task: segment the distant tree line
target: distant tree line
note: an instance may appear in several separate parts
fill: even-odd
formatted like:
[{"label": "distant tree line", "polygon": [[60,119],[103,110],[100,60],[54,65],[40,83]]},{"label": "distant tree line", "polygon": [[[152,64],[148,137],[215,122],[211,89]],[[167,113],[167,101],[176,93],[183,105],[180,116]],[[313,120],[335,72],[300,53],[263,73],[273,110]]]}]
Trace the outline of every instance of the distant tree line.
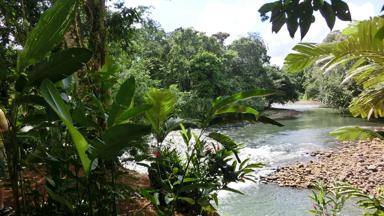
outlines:
[{"label": "distant tree line", "polygon": [[[118,44],[109,45],[115,48],[111,52],[119,66],[125,71],[125,76],[134,76],[139,86],[138,92],[144,93],[146,89],[152,86],[163,88],[171,87],[183,96],[179,104],[185,110],[183,114],[192,116],[196,113],[201,113],[210,100],[218,96],[229,95],[241,91],[246,91],[257,88],[264,88],[278,90],[278,94],[268,97],[262,101],[253,101],[253,105],[260,107],[268,107],[273,103],[284,103],[297,100],[299,95],[297,89],[299,85],[296,78],[285,73],[278,67],[270,64],[266,45],[260,36],[256,33],[250,33],[245,37],[239,38],[228,44],[224,43],[230,34],[221,32],[209,36],[202,32],[197,31],[191,28],[178,28],[171,32],[165,32],[156,21],[149,19],[143,19],[140,27],[135,30],[130,50],[122,50]],[[137,98],[143,98],[138,93]]]}]

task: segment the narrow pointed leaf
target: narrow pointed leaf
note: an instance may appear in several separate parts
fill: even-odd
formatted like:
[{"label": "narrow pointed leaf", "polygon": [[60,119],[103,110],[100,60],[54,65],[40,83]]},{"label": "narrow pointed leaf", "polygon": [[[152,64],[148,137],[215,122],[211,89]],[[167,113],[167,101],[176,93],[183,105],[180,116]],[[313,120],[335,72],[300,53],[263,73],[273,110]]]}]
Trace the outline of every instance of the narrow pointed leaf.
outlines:
[{"label": "narrow pointed leaf", "polygon": [[88,147],[88,143],[82,134],[74,127],[72,123],[72,119],[68,107],[62,99],[58,91],[52,82],[48,80],[44,80],[40,87],[39,92],[45,100],[49,105],[55,112],[67,127],[68,130],[74,143],[84,169],[85,173],[89,173],[91,162],[86,153]]},{"label": "narrow pointed leaf", "polygon": [[115,159],[122,154],[124,149],[129,148],[134,148],[143,149],[145,144],[144,140],[146,135],[150,134],[150,127],[145,125],[129,124],[122,124],[111,127],[103,134],[103,139],[105,143],[99,143],[94,145],[90,150],[90,154],[92,159],[99,158],[107,160],[111,160]]},{"label": "narrow pointed leaf", "polygon": [[45,12],[44,13],[39,20],[36,26],[29,34],[25,45],[22,52],[20,53],[17,65],[18,72],[22,72],[24,69],[30,65],[35,64],[41,60],[56,46],[61,42],[68,28],[71,24],[74,16],[77,4],[77,0],[57,0],[52,7]]},{"label": "narrow pointed leaf", "polygon": [[135,91],[135,81],[133,77],[132,77],[128,79],[121,85],[121,86],[116,95],[115,99],[113,103],[110,111],[110,115],[108,119],[108,125],[112,126],[114,123],[116,118],[120,118],[120,116],[125,110],[129,109],[132,103]]},{"label": "narrow pointed leaf", "polygon": [[254,97],[261,97],[273,95],[275,92],[271,90],[263,89],[257,89],[249,91],[237,93],[225,98],[219,97],[215,99],[212,103],[212,109],[215,111],[231,103],[237,102],[242,100],[247,99]]},{"label": "narrow pointed leaf", "polygon": [[51,80],[52,82],[56,82],[63,79],[72,74],[83,67],[91,58],[92,54],[88,49],[82,48],[71,48],[54,54],[50,57],[48,61],[38,64],[28,75],[28,80],[31,85],[39,85],[42,80],[47,79]]},{"label": "narrow pointed leaf", "polygon": [[329,28],[330,29],[332,30],[334,26],[336,18],[333,10],[330,4],[326,2],[325,1],[323,5],[320,9],[320,12],[323,17],[324,17]]}]

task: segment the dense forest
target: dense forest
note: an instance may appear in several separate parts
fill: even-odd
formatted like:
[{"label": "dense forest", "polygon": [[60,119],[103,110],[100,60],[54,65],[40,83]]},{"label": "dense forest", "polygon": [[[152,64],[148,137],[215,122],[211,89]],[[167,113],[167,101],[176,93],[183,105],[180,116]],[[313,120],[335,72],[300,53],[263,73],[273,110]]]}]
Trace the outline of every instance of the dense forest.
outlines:
[{"label": "dense forest", "polygon": [[[0,1],[0,204],[0,215],[218,215],[219,192],[242,193],[231,184],[242,182],[258,182],[256,171],[265,165],[239,154],[244,146],[221,131],[222,126],[240,122],[261,123],[277,128],[285,126],[272,118],[267,112],[275,104],[283,104],[300,100],[314,100],[357,117],[383,117],[382,84],[384,22],[382,16],[356,23],[342,32],[333,30],[320,44],[300,43],[294,47],[294,52],[288,55],[282,67],[270,64],[267,46],[260,35],[254,32],[229,42],[229,33],[220,32],[210,35],[191,28],[178,28],[170,32],[163,31],[160,23],[150,17],[151,7],[126,7],[123,2],[84,0],[56,0],[13,1]],[[318,10],[332,30],[335,20],[351,20],[348,5],[342,0],[332,1],[307,0],[303,1],[278,1],[265,4],[259,10],[263,21],[270,19],[273,31],[278,32],[285,24],[292,38],[299,29],[303,39],[315,18],[312,14]],[[371,209],[372,215],[383,215],[384,198],[379,193],[372,197],[350,185],[336,184],[335,188],[316,185],[313,215],[335,215],[343,209],[344,201],[354,196],[362,209]],[[384,140],[382,132],[357,127],[335,131],[333,135],[343,140],[366,138]],[[125,168],[126,162],[146,168],[145,174]],[[166,139],[176,132],[180,138],[172,143]]]},{"label": "dense forest", "polygon": [[[254,101],[254,105],[262,109],[269,106],[273,103],[284,103],[297,100],[299,95],[296,85],[300,85],[295,78],[283,72],[279,67],[270,65],[266,46],[257,33],[251,33],[246,37],[240,38],[227,45],[225,41],[229,34],[221,32],[208,36],[191,28],[186,29],[180,28],[170,32],[164,32],[156,22],[150,19],[142,17],[139,28],[132,31],[131,45],[128,50],[131,54],[117,46],[116,42],[111,44],[111,56],[117,56],[114,62],[119,65],[122,76],[128,77],[133,76],[137,82],[138,99],[142,98],[147,89],[151,87],[170,88],[180,95],[178,103],[179,114],[183,117],[194,118],[207,111],[206,105],[216,97],[230,95],[238,92],[251,90],[255,88],[276,89],[282,94],[267,97],[261,101]],[[117,51],[119,55],[114,54]]]}]

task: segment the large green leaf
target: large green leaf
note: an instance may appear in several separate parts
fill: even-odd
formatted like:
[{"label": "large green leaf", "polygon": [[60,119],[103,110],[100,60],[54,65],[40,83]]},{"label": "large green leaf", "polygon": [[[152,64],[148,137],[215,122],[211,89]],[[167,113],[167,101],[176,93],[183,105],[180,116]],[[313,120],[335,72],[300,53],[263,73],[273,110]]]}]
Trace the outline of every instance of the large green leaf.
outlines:
[{"label": "large green leaf", "polygon": [[112,127],[107,130],[103,135],[104,143],[101,143],[94,145],[90,153],[92,158],[99,158],[107,160],[113,159],[120,155],[125,148],[133,147],[138,148],[144,148],[144,140],[145,136],[151,132],[150,127],[145,125],[129,124],[121,124]]},{"label": "large green leaf", "polygon": [[359,127],[342,127],[330,132],[330,136],[331,135],[337,138],[335,139],[342,140],[349,140],[353,141],[358,140],[365,140],[369,139],[370,140],[374,138],[377,138],[384,139],[384,137],[378,133],[372,130]]},{"label": "large green leaf", "polygon": [[215,132],[213,132],[209,134],[208,137],[222,144],[224,148],[233,152],[235,156],[239,163],[241,163],[241,161],[237,153],[239,148],[239,145],[236,143],[229,137],[223,134]]},{"label": "large green leaf", "polygon": [[48,61],[38,64],[28,75],[28,79],[31,85],[35,85],[34,84],[38,85],[42,80],[47,79],[51,80],[52,82],[56,82],[67,77],[83,67],[90,59],[92,57],[92,53],[88,49],[82,48],[71,48],[54,54],[50,57]]},{"label": "large green leaf", "polygon": [[168,89],[162,89],[150,88],[146,94],[145,99],[146,103],[151,104],[152,108],[148,110],[145,114],[146,118],[150,123],[155,132],[158,134],[162,133],[163,128],[165,121],[169,118],[173,111],[176,103],[177,99],[176,95]]},{"label": "large green leaf", "polygon": [[130,108],[129,108],[121,113],[115,120],[115,124],[120,124],[125,122],[129,120],[129,119],[139,115],[142,114],[148,110],[152,107],[152,105],[146,104],[138,106]]},{"label": "large green leaf", "polygon": [[54,5],[43,14],[39,20],[36,26],[28,35],[26,43],[22,52],[20,53],[17,65],[18,72],[22,72],[24,69],[30,65],[35,64],[41,60],[56,46],[62,41],[64,35],[68,28],[71,24],[75,14],[77,4],[77,0],[56,0]]},{"label": "large green leaf", "polygon": [[259,114],[259,112],[253,108],[252,107],[236,104],[231,104],[226,106],[225,106],[215,111],[214,115],[218,115],[228,113],[245,113],[252,114],[256,116],[260,115]]},{"label": "large green leaf", "polygon": [[256,115],[248,113],[224,113],[226,114],[215,115],[214,117],[209,123],[210,126],[215,125],[219,125],[235,123],[242,122],[249,122],[253,123],[260,122],[266,124],[270,124],[275,125],[280,127],[284,126],[284,125],[274,120],[262,115]]},{"label": "large green leaf", "polygon": [[265,116],[259,116],[257,119],[257,121],[265,124],[271,124],[276,126],[283,127],[284,125],[272,119]]},{"label": "large green leaf", "polygon": [[111,108],[110,115],[108,119],[108,125],[111,126],[115,123],[116,118],[117,118],[121,119],[120,115],[125,111],[129,109],[130,109],[134,95],[135,89],[135,81],[133,77],[127,79],[121,86],[117,93],[114,101]]},{"label": "large green leaf", "polygon": [[215,99],[212,103],[212,110],[214,111],[213,113],[227,105],[236,102],[246,99],[254,97],[261,97],[273,95],[275,92],[271,90],[263,89],[255,89],[255,90],[244,92],[237,93],[225,98],[219,97]]},{"label": "large green leaf", "polygon": [[69,110],[67,106],[60,96],[60,94],[52,82],[48,80],[44,80],[40,87],[39,92],[45,100],[49,105],[55,112],[67,127],[72,139],[74,143],[84,169],[85,173],[89,173],[91,162],[86,153],[88,147],[88,143],[84,137],[73,125],[71,116]]},{"label": "large green leaf", "polygon": [[[315,63],[323,64],[322,70],[326,72],[337,66],[342,66],[348,64],[353,65],[347,72],[348,74],[344,81],[344,83],[352,79],[363,86],[364,90],[359,96],[354,99],[349,108],[351,112],[354,116],[368,117],[372,116],[376,117],[380,117],[384,116],[384,100],[382,100],[384,93],[384,41],[380,39],[379,35],[381,30],[384,26],[384,17],[374,17],[373,19],[358,22],[343,30],[344,40],[328,43],[315,44],[301,43],[294,47],[295,52],[288,55],[285,60],[285,65],[288,71],[296,72],[304,69]],[[347,9],[343,3],[340,4],[341,11],[336,11],[338,16],[346,16],[343,18],[348,19],[348,14]],[[341,1],[335,1],[337,5]]]}]

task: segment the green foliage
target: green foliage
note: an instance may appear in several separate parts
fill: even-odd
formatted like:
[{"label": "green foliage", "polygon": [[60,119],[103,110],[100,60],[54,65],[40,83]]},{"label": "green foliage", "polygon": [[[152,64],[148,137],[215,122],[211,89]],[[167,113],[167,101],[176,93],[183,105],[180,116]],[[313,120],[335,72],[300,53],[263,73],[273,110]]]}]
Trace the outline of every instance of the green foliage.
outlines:
[{"label": "green foliage", "polygon": [[[338,214],[341,212],[348,197],[344,196],[340,193],[341,191],[335,188],[334,189],[330,189],[326,187],[323,183],[319,182],[317,182],[314,187],[316,189],[312,191],[312,196],[310,197],[313,201],[314,202],[313,209],[309,211],[314,215],[319,216],[327,215],[332,216],[340,215]],[[335,186],[338,185],[337,183]]]},{"label": "green foliage", "polygon": [[51,55],[48,61],[40,63],[34,67],[34,68],[28,75],[28,80],[31,85],[39,85],[42,80],[47,79],[51,80],[52,82],[56,82],[65,78],[77,71],[83,68],[86,63],[91,59],[92,53],[88,49],[82,48],[70,48],[72,49],[67,49]]},{"label": "green foliage", "polygon": [[192,89],[196,89],[196,92],[199,97],[209,98],[216,97],[220,95],[220,91],[223,87],[222,81],[224,77],[222,73],[224,69],[222,60],[212,53],[208,52],[200,52],[193,56],[190,62],[190,71],[191,75],[190,80]]},{"label": "green foliage", "polygon": [[93,159],[97,158],[107,160],[112,160],[123,153],[123,150],[128,150],[133,148],[138,149],[143,148],[143,143],[145,143],[144,137],[150,133],[150,127],[144,125],[132,124],[120,124],[115,126],[114,126],[105,131],[102,137],[104,142],[94,145],[91,151],[91,155]]},{"label": "green foliage", "polygon": [[[218,205],[217,193],[222,190],[243,194],[241,192],[229,187],[228,184],[234,182],[255,181],[253,174],[255,169],[263,166],[259,163],[249,163],[249,159],[241,160],[238,154],[242,147],[226,135],[216,132],[211,132],[204,138],[204,134],[214,119],[228,113],[233,114],[247,114],[253,116],[253,121],[258,121],[260,117],[258,111],[251,107],[240,105],[238,103],[245,99],[249,99],[253,97],[261,97],[273,94],[275,92],[268,90],[258,89],[251,91],[238,93],[227,97],[219,97],[214,100],[203,119],[199,120],[202,127],[198,133],[193,132],[182,124],[180,134],[183,139],[185,148],[182,153],[177,152],[172,146],[167,146],[161,143],[170,131],[169,123],[156,124],[152,124],[152,127],[160,127],[159,131],[165,131],[154,151],[154,157],[151,159],[152,163],[148,166],[148,170],[151,184],[155,190],[150,193],[145,192],[145,196],[149,198],[159,209],[162,214],[170,214],[175,211],[183,213],[206,215],[216,211],[212,203],[214,201]],[[166,97],[157,97],[158,110],[173,110],[168,103],[163,103],[170,99]],[[164,115],[160,112],[152,112],[152,119],[166,119],[161,116],[170,116],[171,112]],[[154,94],[153,92],[166,91],[153,89],[147,94]],[[277,123],[272,121],[263,121],[267,123]],[[242,121],[242,118],[237,118],[236,121]],[[154,130],[156,136],[156,130]]]},{"label": "green foliage", "polygon": [[[359,22],[343,31],[346,38],[345,40],[329,43],[324,43],[316,45],[300,44],[294,48],[298,53],[289,54],[286,58],[286,64],[289,71],[293,71],[302,70],[308,67],[312,63],[317,60],[321,61],[323,65],[322,69],[327,71],[339,66],[342,66],[348,63],[352,65],[347,72],[347,76],[343,82],[346,82],[351,79],[355,80],[357,84],[361,84],[364,89],[362,93],[351,102],[350,109],[351,113],[355,116],[360,116],[364,118],[373,116],[378,117],[383,116],[381,95],[382,91],[382,84],[381,80],[383,63],[382,59],[383,41],[376,38],[376,34],[384,24],[384,19],[381,17],[372,18],[374,19]],[[307,62],[304,64],[298,63],[293,60],[301,57],[301,62]]]},{"label": "green foliage", "polygon": [[269,58],[266,46],[258,34],[252,32],[247,36],[234,41],[227,46],[221,43],[221,35],[225,37],[225,33],[210,37],[201,32],[190,29],[179,28],[167,34],[162,30],[160,26],[152,20],[145,20],[142,28],[137,30],[134,49],[138,51],[133,55],[120,55],[124,52],[113,49],[120,57],[116,59],[122,67],[126,69],[125,76],[134,76],[137,82],[137,101],[142,100],[146,91],[151,87],[166,88],[176,85],[181,99],[177,107],[178,114],[187,118],[199,118],[201,113],[207,112],[209,108],[207,104],[214,98],[221,95],[229,95],[241,91],[248,91],[256,88],[277,89],[287,92],[274,97],[270,97],[266,100],[250,101],[249,103],[263,107],[275,102],[283,102],[294,101],[298,97],[293,80],[276,67],[272,67],[268,65]]},{"label": "green foliage", "polygon": [[161,142],[165,137],[164,125],[173,112],[175,103],[177,99],[175,94],[173,94],[170,90],[164,89],[160,89],[152,88],[148,90],[145,99],[146,103],[150,104],[152,107],[146,111],[145,115],[147,119],[150,123],[159,142]]},{"label": "green foliage", "polygon": [[371,140],[375,138],[384,139],[384,137],[378,132],[376,132],[372,130],[358,127],[341,127],[329,133],[333,136],[337,138],[335,139],[342,140],[367,140],[367,139]]},{"label": "green foliage", "polygon": [[[287,26],[288,31],[292,39],[295,35],[296,32],[300,27],[301,39],[303,39],[307,33],[311,25],[315,21],[315,17],[313,14],[314,11],[319,11],[324,18],[328,26],[331,30],[334,26],[335,22],[335,17],[341,20],[346,21],[351,21],[351,16],[350,11],[348,5],[344,1],[340,0],[333,0],[330,2],[323,0],[313,0],[297,1],[286,0],[282,1],[276,1],[269,3],[264,4],[259,10],[261,16],[263,21],[270,19],[270,21],[272,24],[272,31],[278,33],[284,24],[288,25]],[[270,18],[266,13],[271,13]]]},{"label": "green foliage", "polygon": [[[0,28],[2,42],[0,46],[2,78],[0,93],[11,131],[5,133],[3,143],[6,150],[6,164],[13,192],[17,215],[119,215],[118,202],[138,195],[128,186],[120,183],[122,172],[119,156],[129,150],[129,160],[137,161],[147,157],[151,162],[153,183],[159,182],[150,199],[165,213],[179,211],[197,214],[215,211],[212,202],[218,203],[217,192],[223,190],[242,193],[227,186],[231,182],[253,180],[252,173],[261,164],[252,164],[238,157],[239,145],[225,135],[211,132],[212,141],[202,135],[215,119],[234,114],[250,115],[254,121],[278,124],[261,115],[257,109],[242,102],[243,99],[271,95],[272,91],[261,90],[251,91],[257,83],[261,89],[269,79],[265,67],[269,59],[266,53],[266,46],[256,34],[237,41],[227,48],[223,43],[227,35],[222,33],[213,38],[192,29],[178,29],[168,35],[153,22],[140,20],[146,9],[129,9],[118,3],[115,11],[105,8],[104,1],[57,0],[52,2],[39,1],[8,2],[0,3],[0,18],[6,29]],[[152,131],[158,142],[162,142],[168,133],[180,128],[187,150],[184,157],[158,144],[159,157],[153,158],[147,154],[148,135]],[[190,94],[200,99],[199,104],[189,103],[195,113],[197,105],[204,107],[201,121],[193,121],[176,118],[174,113],[177,96]],[[45,175],[42,185],[37,185],[25,174],[33,170]],[[198,136],[183,126],[204,126]],[[135,35],[133,24],[140,21],[143,28],[136,31],[141,35]],[[233,95],[215,100],[215,108],[210,102],[219,95]],[[23,48],[16,63],[16,49],[19,45]],[[245,90],[247,93],[232,94],[238,90]],[[235,116],[234,120],[241,121],[245,119]],[[36,19],[46,10],[39,21]],[[151,128],[143,123],[146,119]],[[229,79],[236,73],[236,79]],[[20,128],[30,128],[26,132]],[[24,38],[31,27],[31,32]],[[118,80],[125,80],[121,85]]]},{"label": "green foliage", "polygon": [[131,106],[133,100],[135,89],[135,82],[134,78],[130,78],[125,81],[120,87],[120,88],[117,93],[115,99],[113,103],[110,111],[110,115],[108,119],[108,125],[112,126],[115,122],[115,120],[121,118],[122,113],[126,110],[129,110]]},{"label": "green foliage", "polygon": [[53,83],[48,80],[44,80],[41,85],[39,91],[42,96],[49,105],[55,112],[67,127],[70,134],[74,143],[82,164],[85,172],[88,174],[90,170],[91,166],[91,162],[86,153],[89,146],[88,142],[86,140],[82,134],[73,126],[72,119],[67,106],[62,99],[59,92],[55,87]]},{"label": "green foliage", "polygon": [[352,81],[339,85],[344,80],[345,72],[348,68],[348,66],[336,67],[330,71],[329,70],[325,76],[319,65],[315,65],[304,71],[304,93],[306,98],[319,101],[331,107],[339,109],[341,111],[347,110],[350,104],[354,97],[358,96],[361,90],[359,85]]},{"label": "green foliage", "polygon": [[41,60],[56,46],[61,42],[74,17],[75,11],[77,4],[77,0],[59,0],[55,2],[54,6],[45,12],[42,16],[34,29],[29,33],[28,38],[24,47],[23,51],[20,53],[17,66],[17,70],[21,72],[27,67],[32,64],[35,64]]},{"label": "green foliage", "polygon": [[312,199],[314,200],[314,209],[309,211],[314,215],[320,216],[325,215],[330,215],[334,216],[339,214],[343,208],[346,201],[350,199],[356,203],[358,207],[364,210],[363,216],[380,216],[384,214],[384,194],[373,195],[369,195],[354,187],[347,183],[334,183],[327,187],[323,184],[319,183],[315,186],[317,191],[313,191]]},{"label": "green foliage", "polygon": [[255,89],[257,90],[252,90],[250,91],[237,93],[227,97],[219,97],[215,99],[212,103],[212,108],[215,114],[218,110],[219,110],[232,105],[233,103],[237,102],[254,97],[263,97],[271,95],[276,93],[272,90],[260,89]]}]

